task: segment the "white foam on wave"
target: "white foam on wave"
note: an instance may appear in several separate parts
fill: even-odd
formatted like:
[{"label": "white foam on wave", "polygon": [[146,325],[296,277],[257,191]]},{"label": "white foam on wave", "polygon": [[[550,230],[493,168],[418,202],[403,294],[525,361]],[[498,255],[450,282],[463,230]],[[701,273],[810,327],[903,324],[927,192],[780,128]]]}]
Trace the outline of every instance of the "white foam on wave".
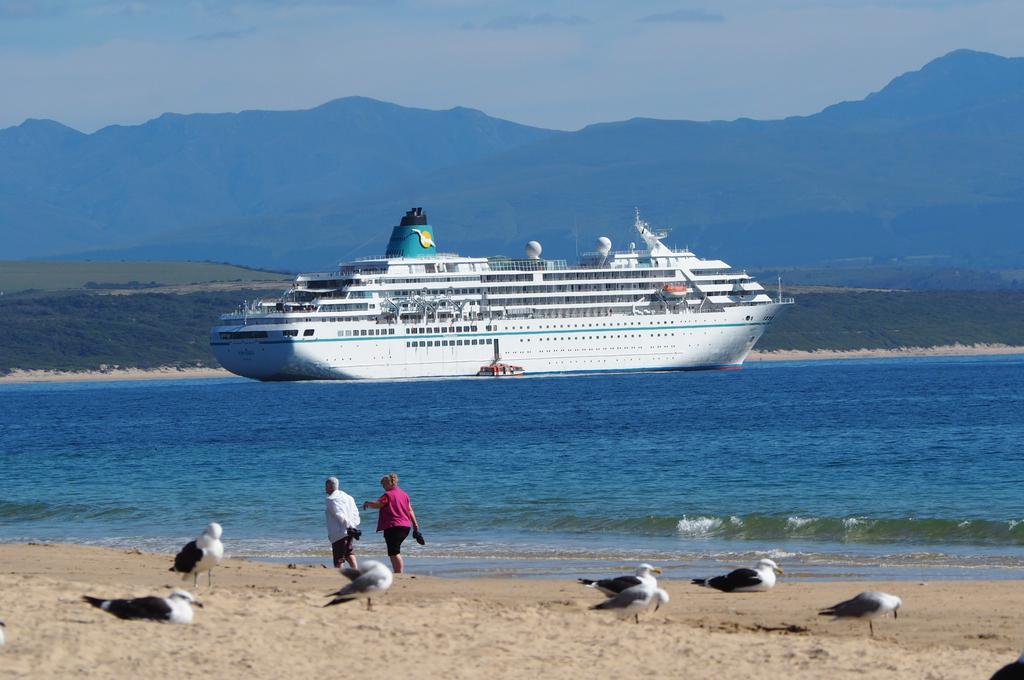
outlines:
[{"label": "white foam on wave", "polygon": [[705,517],[701,516],[693,518],[689,518],[685,516],[677,522],[677,532],[683,536],[698,537],[711,535],[711,533],[721,528],[722,524],[722,520],[714,517]]},{"label": "white foam on wave", "polygon": [[865,520],[861,518],[853,517],[845,518],[842,521],[844,529],[849,530],[857,526],[864,524]]},{"label": "white foam on wave", "polygon": [[742,519],[736,516],[730,516],[729,521],[732,526],[737,527],[742,527],[744,524]]},{"label": "white foam on wave", "polygon": [[1013,531],[1016,527],[1024,522],[1024,520],[1009,520],[1008,523],[1008,530]]},{"label": "white foam on wave", "polygon": [[792,516],[787,519],[786,528],[789,529],[796,530],[800,529],[814,521],[815,521],[815,518],[807,518],[796,516]]}]

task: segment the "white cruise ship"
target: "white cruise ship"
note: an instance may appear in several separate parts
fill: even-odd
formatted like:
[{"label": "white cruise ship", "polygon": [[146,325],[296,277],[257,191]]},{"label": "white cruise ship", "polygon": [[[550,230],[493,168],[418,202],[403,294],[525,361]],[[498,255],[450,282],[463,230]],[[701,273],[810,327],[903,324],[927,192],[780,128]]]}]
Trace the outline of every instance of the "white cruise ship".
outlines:
[{"label": "white cruise ship", "polygon": [[301,275],[279,299],[249,301],[212,328],[211,345],[221,365],[237,375],[262,380],[380,379],[618,371],[645,371],[738,368],[781,308],[794,300],[770,296],[759,283],[720,260],[702,260],[687,250],[673,250],[663,244],[664,232],[655,232],[637,213],[634,226],[646,249],[630,244],[626,251],[613,252],[609,238],[599,238],[596,252],[584,255],[579,265],[541,258],[541,244],[530,241],[524,258],[466,257],[436,251],[435,235],[422,208],[414,208],[394,227],[385,256],[344,263],[335,272]]}]

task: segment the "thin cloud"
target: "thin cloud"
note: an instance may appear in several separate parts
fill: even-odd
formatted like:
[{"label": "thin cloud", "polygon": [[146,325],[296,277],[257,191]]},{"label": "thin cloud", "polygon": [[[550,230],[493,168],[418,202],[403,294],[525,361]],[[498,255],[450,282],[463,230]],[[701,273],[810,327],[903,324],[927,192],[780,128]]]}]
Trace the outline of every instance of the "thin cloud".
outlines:
[{"label": "thin cloud", "polygon": [[238,39],[246,35],[253,33],[254,29],[250,29],[227,31],[222,31],[195,35],[188,37],[189,41],[207,42]]},{"label": "thin cloud", "polygon": [[675,11],[650,15],[638,20],[642,22],[657,23],[715,23],[724,21],[724,16],[720,14],[707,11],[703,9],[681,9]]},{"label": "thin cloud", "polygon": [[593,23],[590,19],[578,15],[566,16],[556,16],[546,13],[534,15],[518,15],[499,17],[491,20],[481,25],[480,29],[497,31],[508,30],[515,30],[523,28],[562,26],[577,26]]},{"label": "thin cloud", "polygon": [[67,8],[60,3],[46,0],[0,0],[0,19],[27,19],[58,15],[63,13]]}]

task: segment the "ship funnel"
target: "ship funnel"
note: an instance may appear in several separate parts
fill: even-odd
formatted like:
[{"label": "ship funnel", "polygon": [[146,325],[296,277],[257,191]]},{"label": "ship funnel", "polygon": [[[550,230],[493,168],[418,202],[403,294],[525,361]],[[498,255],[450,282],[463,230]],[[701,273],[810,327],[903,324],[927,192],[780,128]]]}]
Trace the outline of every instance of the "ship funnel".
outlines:
[{"label": "ship funnel", "polygon": [[399,225],[393,229],[387,248],[385,256],[389,258],[402,258],[427,257],[436,255],[436,246],[434,240],[434,231],[429,225],[427,216],[422,207],[418,207],[408,210],[401,220]]}]

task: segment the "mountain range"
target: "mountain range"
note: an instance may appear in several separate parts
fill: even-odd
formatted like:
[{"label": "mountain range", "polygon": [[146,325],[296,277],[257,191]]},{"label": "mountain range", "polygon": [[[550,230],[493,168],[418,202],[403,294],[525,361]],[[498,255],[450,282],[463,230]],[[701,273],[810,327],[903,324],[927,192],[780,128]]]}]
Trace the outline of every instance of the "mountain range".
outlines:
[{"label": "mountain range", "polygon": [[779,120],[689,121],[640,119],[592,125],[574,132],[540,129],[493,118],[473,109],[421,110],[359,97],[342,98],[305,111],[249,111],[225,114],[167,114],[138,126],[111,126],[86,135],[53,121],[33,120],[0,131],[0,232],[5,258],[198,259],[291,269],[321,269],[342,259],[382,254],[390,229],[407,207],[425,206],[441,251],[518,255],[527,239],[541,240],[547,256],[572,258],[604,234],[622,248],[630,238],[634,205],[655,226],[673,228],[667,242],[745,266],[797,266],[856,258],[1009,267],[1024,265],[1024,60],[959,49],[899,77],[862,100],[838,103],[812,115]]}]

